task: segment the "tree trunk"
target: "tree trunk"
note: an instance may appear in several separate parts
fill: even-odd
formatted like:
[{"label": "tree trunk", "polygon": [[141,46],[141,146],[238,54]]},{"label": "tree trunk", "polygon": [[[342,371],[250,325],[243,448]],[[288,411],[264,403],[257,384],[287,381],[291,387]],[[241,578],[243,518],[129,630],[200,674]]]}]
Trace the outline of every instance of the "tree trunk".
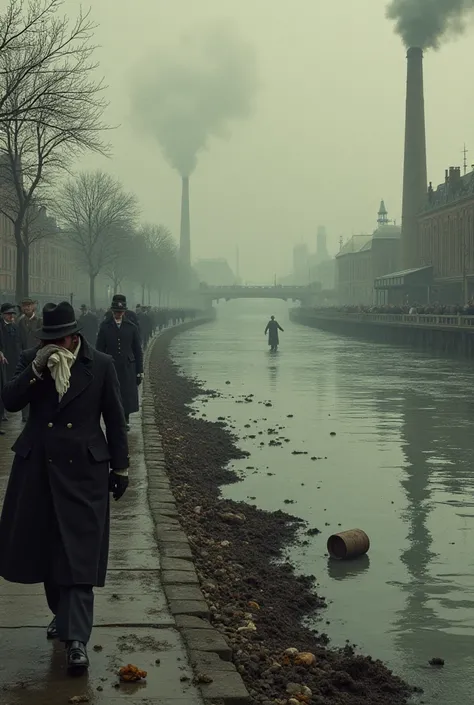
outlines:
[{"label": "tree trunk", "polygon": [[16,269],[15,292],[16,301],[20,302],[25,295],[23,292],[24,280],[24,275],[23,277],[25,259],[24,252],[24,244],[21,235],[21,226],[16,223],[14,225],[14,233],[16,245]]},{"label": "tree trunk", "polygon": [[23,253],[23,268],[22,277],[23,281],[22,286],[22,298],[29,296],[29,274],[30,252],[30,245],[25,243]]},{"label": "tree trunk", "polygon": [[95,286],[96,274],[90,274],[92,273],[89,274],[90,280],[90,308],[95,311]]}]

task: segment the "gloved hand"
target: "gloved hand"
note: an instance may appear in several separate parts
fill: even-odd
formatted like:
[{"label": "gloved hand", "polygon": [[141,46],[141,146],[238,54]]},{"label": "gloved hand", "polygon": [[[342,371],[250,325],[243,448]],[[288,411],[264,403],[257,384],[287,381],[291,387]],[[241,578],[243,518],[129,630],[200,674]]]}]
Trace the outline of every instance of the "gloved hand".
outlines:
[{"label": "gloved hand", "polygon": [[46,368],[49,358],[53,353],[60,349],[57,345],[50,344],[42,347],[38,350],[35,358],[33,362],[33,366],[36,372],[40,375],[43,373]]},{"label": "gloved hand", "polygon": [[142,382],[142,375],[137,375],[137,386],[140,386]]},{"label": "gloved hand", "polygon": [[115,501],[119,500],[123,496],[127,489],[129,484],[129,479],[128,475],[120,475],[112,470],[109,474],[109,492],[111,492]]}]

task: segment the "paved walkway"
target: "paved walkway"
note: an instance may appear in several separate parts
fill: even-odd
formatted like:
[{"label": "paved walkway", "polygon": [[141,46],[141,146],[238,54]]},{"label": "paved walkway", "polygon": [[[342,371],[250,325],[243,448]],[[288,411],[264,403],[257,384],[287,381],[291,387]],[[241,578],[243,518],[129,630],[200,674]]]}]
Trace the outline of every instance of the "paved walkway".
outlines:
[{"label": "paved walkway", "polygon": [[[83,696],[92,705],[119,705],[127,701],[130,705],[197,705],[203,701],[192,683],[192,673],[183,643],[167,604],[160,579],[160,560],[147,498],[147,476],[144,459],[141,419],[138,413],[132,420],[132,429],[130,434],[132,487],[120,502],[112,502],[111,541],[108,580],[105,588],[96,590],[95,624],[89,648],[91,664],[89,675],[76,680],[66,676],[64,647],[61,643],[46,641],[45,629],[51,617],[47,608],[41,585],[23,586],[0,581],[0,705],[66,705],[73,696]],[[3,497],[12,459],[10,448],[21,429],[20,414],[15,414],[3,426],[8,434],[0,438],[0,501]],[[133,663],[149,673],[145,684],[119,684],[116,674],[119,666]]]}]

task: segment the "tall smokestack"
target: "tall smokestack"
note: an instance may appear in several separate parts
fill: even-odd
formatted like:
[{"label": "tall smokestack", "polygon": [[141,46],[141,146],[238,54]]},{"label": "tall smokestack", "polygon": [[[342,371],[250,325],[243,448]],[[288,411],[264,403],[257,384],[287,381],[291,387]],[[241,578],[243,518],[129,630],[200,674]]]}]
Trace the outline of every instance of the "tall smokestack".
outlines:
[{"label": "tall smokestack", "polygon": [[182,190],[181,213],[180,242],[180,260],[184,270],[190,269],[191,265],[190,223],[189,192],[189,176],[182,176]]},{"label": "tall smokestack", "polygon": [[417,218],[426,200],[427,188],[427,168],[424,99],[423,72],[423,52],[421,48],[413,47],[408,49],[407,58],[407,83],[405,137],[402,220],[402,260],[404,269],[409,269],[418,266],[416,241],[417,237]]}]

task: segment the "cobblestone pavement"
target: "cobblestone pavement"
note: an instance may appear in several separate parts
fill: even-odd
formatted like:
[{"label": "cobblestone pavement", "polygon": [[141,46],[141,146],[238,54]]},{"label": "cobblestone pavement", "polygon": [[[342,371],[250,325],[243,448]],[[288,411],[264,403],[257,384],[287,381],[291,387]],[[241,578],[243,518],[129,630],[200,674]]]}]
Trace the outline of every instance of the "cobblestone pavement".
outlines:
[{"label": "cobblestone pavement", "polygon": [[[8,583],[0,579],[0,705],[64,705],[79,695],[92,705],[118,705],[125,701],[134,705],[197,705],[203,701],[192,683],[192,674],[185,648],[168,607],[160,579],[160,558],[147,499],[147,481],[140,414],[136,414],[132,419],[130,438],[131,452],[131,487],[121,501],[111,504],[111,548],[107,586],[96,590],[94,629],[89,647],[91,666],[88,675],[74,680],[66,675],[64,645],[47,641],[45,630],[51,618],[40,584],[27,586]],[[8,433],[0,438],[0,499],[2,502],[12,460],[10,448],[22,428],[20,414],[12,414],[3,427]],[[119,666],[132,663],[149,672],[145,683],[120,685],[116,674]]]}]

